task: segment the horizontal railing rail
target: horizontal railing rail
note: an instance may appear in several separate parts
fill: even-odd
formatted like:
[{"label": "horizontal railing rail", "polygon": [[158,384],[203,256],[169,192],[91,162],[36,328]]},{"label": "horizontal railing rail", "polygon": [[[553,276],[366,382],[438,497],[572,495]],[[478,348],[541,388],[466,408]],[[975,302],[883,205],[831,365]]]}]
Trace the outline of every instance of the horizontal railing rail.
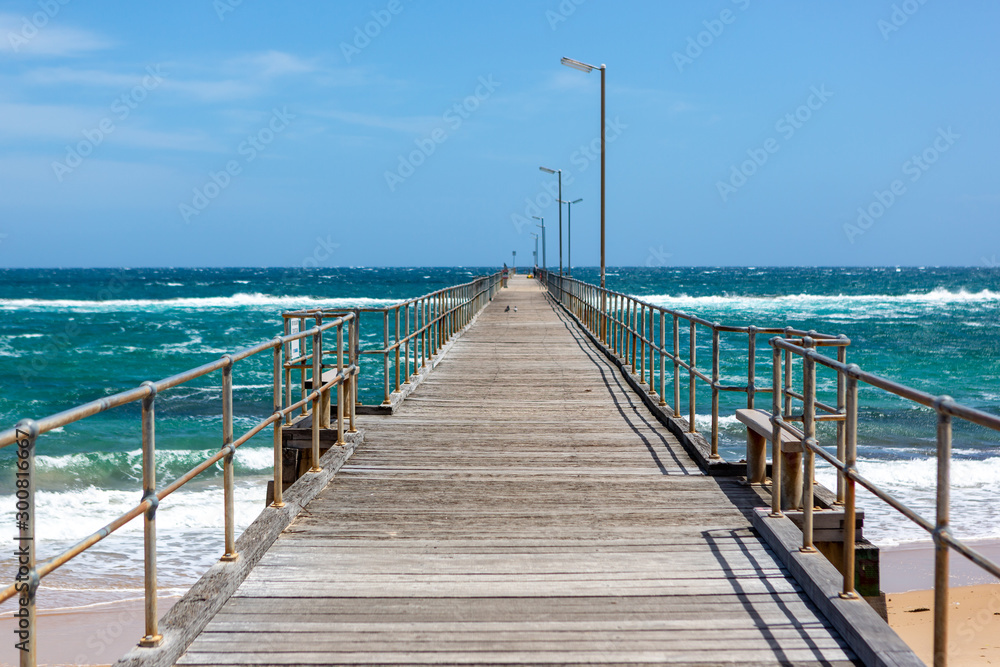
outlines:
[{"label": "horizontal railing rail", "polygon": [[[459,285],[449,287],[383,307],[368,307],[356,309],[363,327],[368,315],[375,315],[375,321],[381,320],[383,344],[381,348],[355,351],[360,356],[382,356],[383,384],[383,405],[391,405],[394,396],[401,391],[402,385],[409,383],[457,332],[461,331],[471,320],[495,295],[502,285],[502,271]],[[287,330],[291,322],[318,316],[323,317],[337,316],[342,312],[335,309],[314,309],[283,313]]]},{"label": "horizontal railing rail", "polygon": [[[952,534],[950,526],[952,423],[953,417],[1000,433],[1000,417],[958,403],[948,396],[936,396],[865,371],[845,361],[850,339],[791,328],[721,325],[690,314],[650,304],[630,296],[573,279],[540,271],[540,279],[553,297],[558,300],[611,351],[637,374],[652,394],[655,380],[654,362],[659,358],[659,404],[665,405],[667,360],[673,367],[673,416],[680,415],[680,368],[689,373],[689,430],[695,431],[695,385],[700,380],[712,388],[712,457],[718,457],[718,396],[721,391],[746,392],[748,408],[753,408],[756,393],[771,393],[771,517],[782,517],[785,505],[802,509],[802,552],[817,553],[813,543],[814,509],[818,502],[814,481],[815,459],[817,455],[837,470],[837,504],[844,507],[841,598],[860,599],[855,590],[856,485],[860,485],[931,535],[935,546],[934,577],[934,665],[947,665],[948,623],[949,552],[953,549],[990,574],[1000,579],[1000,565]],[[934,410],[936,417],[936,515],[933,521],[924,517],[859,472],[857,462],[859,383]],[[748,335],[747,385],[724,386],[719,382],[721,333]],[[782,466],[788,464],[778,445],[784,432],[802,444],[802,454],[788,459],[801,469],[801,489],[782,489]],[[756,334],[771,334],[771,387],[756,387]],[[712,376],[697,368],[696,329],[700,325],[712,333]],[[827,403],[818,399],[817,366],[835,372],[835,400]],[[836,421],[835,454],[818,442],[816,424],[823,421]],[[682,360],[679,339],[680,321],[689,327],[689,357]],[[668,318],[672,319],[673,346],[670,351],[664,341]],[[800,385],[793,384],[793,361],[801,360]],[[835,348],[836,358],[818,353],[820,347]],[[649,356],[648,385],[644,363],[647,352]],[[786,495],[800,496],[800,500],[789,504]]]},{"label": "horizontal railing rail", "polygon": [[[221,461],[223,466],[224,538],[223,561],[236,561],[234,454],[239,447],[269,427],[273,428],[273,507],[283,507],[283,435],[296,412],[311,414],[310,472],[320,472],[320,430],[337,429],[336,445],[345,445],[344,432],[356,433],[355,419],[360,369],[360,313],[381,312],[385,323],[384,349],[368,352],[384,355],[386,395],[389,399],[389,359],[393,356],[396,373],[395,391],[400,391],[400,348],[404,349],[406,379],[410,377],[410,347],[421,346],[421,361],[426,363],[492,299],[501,281],[499,273],[381,308],[299,311],[284,314],[284,334],[223,356],[215,361],[35,420],[23,419],[13,428],[0,432],[0,449],[15,445],[15,498],[18,533],[17,572],[14,582],[0,592],[0,603],[17,597],[16,615],[21,667],[34,667],[37,661],[37,595],[42,579],[140,516],[144,516],[144,605],[145,627],[139,646],[156,647],[162,639],[158,629],[156,547],[156,515],[160,502]],[[142,474],[142,498],[136,505],[61,553],[41,563],[37,562],[35,459],[39,437],[53,430],[135,402],[141,404]],[[164,392],[216,373],[221,373],[222,448],[165,486],[158,488],[156,476],[156,402]],[[239,362],[271,352],[273,413],[234,438],[233,373]],[[387,324],[391,315],[396,319],[396,335],[390,340]],[[336,345],[325,346],[324,335],[336,329]],[[336,388],[336,426],[333,422],[331,392]],[[400,336],[400,312],[407,331]],[[293,385],[300,390],[294,398]]]},{"label": "horizontal railing rail", "polygon": [[[847,337],[785,327],[720,324],[686,312],[652,304],[632,296],[539,269],[538,278],[547,288],[550,294],[570,310],[592,333],[627,365],[645,389],[658,397],[660,406],[668,406],[667,396],[672,395],[671,413],[678,418],[682,413],[683,375],[687,378],[687,428],[689,433],[699,433],[696,422],[698,384],[711,390],[711,427],[709,435],[709,460],[719,460],[720,400],[721,393],[741,393],[746,395],[746,408],[755,409],[757,394],[773,394],[774,386],[759,386],[757,381],[758,351],[758,336],[778,334],[787,337],[811,336],[818,346],[836,347],[838,356],[843,362],[850,341]],[[721,379],[722,334],[738,334],[746,338],[747,359],[745,381],[738,384],[723,383]],[[699,365],[698,344],[700,330],[706,330],[711,337],[711,366]],[[820,408],[828,413],[820,418],[833,421],[842,421],[841,406],[821,404]],[[793,392],[791,363],[782,384],[784,392]],[[686,351],[681,343],[681,331],[687,333]],[[666,342],[669,333],[673,344]],[[668,380],[672,387],[668,395]]]},{"label": "horizontal railing rail", "polygon": [[[1000,578],[1000,564],[993,562],[981,552],[953,536],[950,527],[951,470],[953,417],[1000,433],[1000,417],[957,403],[949,395],[936,396],[862,370],[855,364],[847,365],[842,360],[830,358],[816,352],[816,341],[810,337],[793,340],[777,337],[771,340],[773,377],[782,376],[782,359],[791,354],[802,359],[802,391],[794,396],[802,402],[803,486],[803,539],[801,551],[813,552],[813,472],[817,455],[836,469],[840,486],[845,487],[843,535],[844,548],[842,598],[855,599],[854,551],[856,504],[856,488],[858,484],[928,533],[934,541],[934,665],[946,665],[948,656],[949,572],[949,553],[953,549],[993,576]],[[935,520],[927,519],[858,472],[857,450],[858,433],[859,383],[934,410],[936,417],[935,455],[937,466]],[[838,379],[838,387],[844,387],[845,450],[834,457],[818,442],[815,424],[818,405],[816,376],[817,367],[833,370]],[[774,395],[772,407],[773,438],[777,438],[781,430],[794,430],[788,422],[790,411],[779,393]],[[781,456],[772,454],[772,516],[782,516]]]}]

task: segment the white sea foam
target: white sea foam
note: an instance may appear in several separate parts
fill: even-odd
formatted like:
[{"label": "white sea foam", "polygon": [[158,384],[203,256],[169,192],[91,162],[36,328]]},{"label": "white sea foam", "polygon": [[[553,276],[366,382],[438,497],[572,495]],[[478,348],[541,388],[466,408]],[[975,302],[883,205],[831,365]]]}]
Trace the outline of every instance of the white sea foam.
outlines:
[{"label": "white sea foam", "polygon": [[[1000,506],[995,502],[1000,495],[1000,456],[982,460],[957,459],[952,461],[951,522],[955,536],[963,539],[1000,538]],[[859,460],[858,469],[859,473],[901,501],[926,519],[934,522],[936,501],[935,493],[937,469],[936,459],[931,458],[894,461],[866,459]],[[858,486],[858,504],[866,513],[864,532],[866,537],[882,546],[929,539],[927,533],[871,494]],[[832,489],[836,488],[836,476],[833,468],[825,467],[817,470],[816,478],[822,484]]]},{"label": "white sea foam", "polygon": [[[69,454],[53,456],[47,455],[36,455],[36,466],[39,473],[43,474],[48,471],[69,471],[80,475],[82,479],[101,478],[111,469],[116,469],[133,479],[142,479],[142,449],[124,452],[94,452]],[[156,452],[157,467],[161,475],[182,474],[216,453],[216,450],[175,450],[161,449]],[[273,463],[273,452],[271,448],[253,447],[248,444],[237,449],[236,456],[237,468],[250,472],[270,470]],[[259,421],[251,418],[250,425],[256,425]]]},{"label": "white sea foam", "polygon": [[804,294],[773,296],[699,296],[659,294],[647,295],[635,295],[640,299],[658,305],[675,309],[707,307],[777,308],[831,306],[829,305],[858,306],[903,304],[916,305],[938,305],[954,303],[986,303],[1000,301],[1000,292],[985,290],[970,292],[963,289],[955,292],[936,287],[931,292],[899,295],[822,295]]},{"label": "white sea foam", "polygon": [[169,310],[174,309],[227,309],[237,307],[270,308],[286,309],[312,307],[342,308],[361,307],[377,307],[397,302],[393,299],[359,297],[355,298],[328,298],[268,295],[260,293],[239,293],[228,297],[179,298],[158,300],[146,299],[74,300],[64,299],[0,299],[0,310],[50,310],[84,312]]},{"label": "white sea foam", "polygon": [[[36,533],[41,549],[50,543],[67,543],[82,539],[140,503],[141,489],[132,491],[105,489],[92,486],[84,489],[65,491],[37,491],[36,496]],[[157,529],[164,535],[215,530],[224,528],[223,495],[221,485],[194,490],[180,490],[164,499],[157,510]],[[237,481],[235,492],[237,528],[242,531],[254,520],[264,506],[265,484],[259,479]],[[7,494],[0,496],[0,522],[4,525],[14,525],[15,496]],[[142,534],[143,524],[141,518],[127,524],[118,531],[123,534]]]}]

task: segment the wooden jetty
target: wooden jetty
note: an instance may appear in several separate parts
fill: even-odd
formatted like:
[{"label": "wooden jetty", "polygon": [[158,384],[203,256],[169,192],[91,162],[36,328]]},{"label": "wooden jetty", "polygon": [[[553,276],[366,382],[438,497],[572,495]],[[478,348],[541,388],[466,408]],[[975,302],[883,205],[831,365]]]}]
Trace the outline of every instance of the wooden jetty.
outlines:
[{"label": "wooden jetty", "polygon": [[[288,525],[215,614],[176,660],[180,665],[489,664],[826,664],[921,664],[863,601],[836,601],[836,573],[820,554],[800,554],[772,534],[767,541],[753,526],[756,508],[765,504],[756,490],[735,478],[706,476],[668,429],[656,419],[611,360],[536,281],[518,277],[499,293],[393,416],[358,416],[364,440],[322,489]],[[141,664],[157,651],[136,649],[119,664]],[[853,604],[855,621],[828,609]]]}]

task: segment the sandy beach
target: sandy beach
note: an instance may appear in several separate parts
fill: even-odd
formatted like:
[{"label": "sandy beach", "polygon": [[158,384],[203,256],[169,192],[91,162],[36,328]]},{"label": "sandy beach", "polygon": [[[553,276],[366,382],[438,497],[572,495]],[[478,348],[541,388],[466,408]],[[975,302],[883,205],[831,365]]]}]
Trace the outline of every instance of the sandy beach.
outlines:
[{"label": "sandy beach", "polygon": [[[39,613],[39,644],[38,665],[110,665],[136,645],[144,630],[143,601],[137,600],[63,612],[56,611]],[[19,657],[13,643],[5,638],[13,637],[14,618],[0,616],[0,634],[5,640],[0,647],[0,665],[6,667],[18,665]],[[180,598],[161,598],[157,604],[161,617]]]},{"label": "sandy beach", "polygon": [[[949,663],[956,665],[1000,665],[1000,582],[953,551],[951,557],[949,631]],[[928,665],[932,663],[933,629],[933,546],[929,543],[917,543],[883,550],[881,556],[882,589],[886,591],[890,625]],[[1000,542],[989,541],[972,544],[995,562],[1000,561]]]}]

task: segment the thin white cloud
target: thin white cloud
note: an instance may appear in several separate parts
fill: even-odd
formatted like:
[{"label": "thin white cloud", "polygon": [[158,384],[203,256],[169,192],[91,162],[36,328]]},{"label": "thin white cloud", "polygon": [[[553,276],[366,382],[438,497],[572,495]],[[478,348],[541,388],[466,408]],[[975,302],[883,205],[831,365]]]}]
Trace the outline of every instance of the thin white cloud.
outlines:
[{"label": "thin white cloud", "polygon": [[51,18],[46,24],[39,26],[34,23],[31,15],[21,16],[2,12],[0,16],[0,57],[72,57],[98,50],[110,48],[113,44],[108,40],[91,31],[59,25],[56,17]]},{"label": "thin white cloud", "polygon": [[443,122],[441,117],[428,116],[400,117],[393,117],[345,111],[325,110],[316,112],[312,115],[331,119],[350,124],[415,134],[428,131],[436,127],[441,126]]},{"label": "thin white cloud", "polygon": [[95,133],[102,119],[111,120],[115,129],[100,143],[134,148],[216,152],[227,150],[204,132],[181,131],[167,132],[143,129],[122,124],[109,110],[67,105],[49,105],[0,103],[0,116],[5,120],[0,126],[0,136],[9,142],[26,139],[55,141],[71,143],[83,140],[85,131]]},{"label": "thin white cloud", "polygon": [[[92,69],[80,70],[67,67],[37,68],[25,73],[22,78],[24,82],[33,85],[74,85],[107,88],[124,92],[141,83],[148,74],[147,70],[140,70],[134,73],[123,73]],[[157,84],[157,88],[165,92],[173,92],[203,101],[214,102],[249,98],[263,93],[263,88],[259,83],[234,79],[214,80],[177,80],[172,75],[169,67],[149,66],[162,77],[162,81]]]},{"label": "thin white cloud", "polygon": [[314,62],[308,61],[288,53],[272,50],[240,57],[229,61],[230,67],[249,74],[267,78],[271,78],[279,76],[309,73],[316,71],[317,67]]}]

